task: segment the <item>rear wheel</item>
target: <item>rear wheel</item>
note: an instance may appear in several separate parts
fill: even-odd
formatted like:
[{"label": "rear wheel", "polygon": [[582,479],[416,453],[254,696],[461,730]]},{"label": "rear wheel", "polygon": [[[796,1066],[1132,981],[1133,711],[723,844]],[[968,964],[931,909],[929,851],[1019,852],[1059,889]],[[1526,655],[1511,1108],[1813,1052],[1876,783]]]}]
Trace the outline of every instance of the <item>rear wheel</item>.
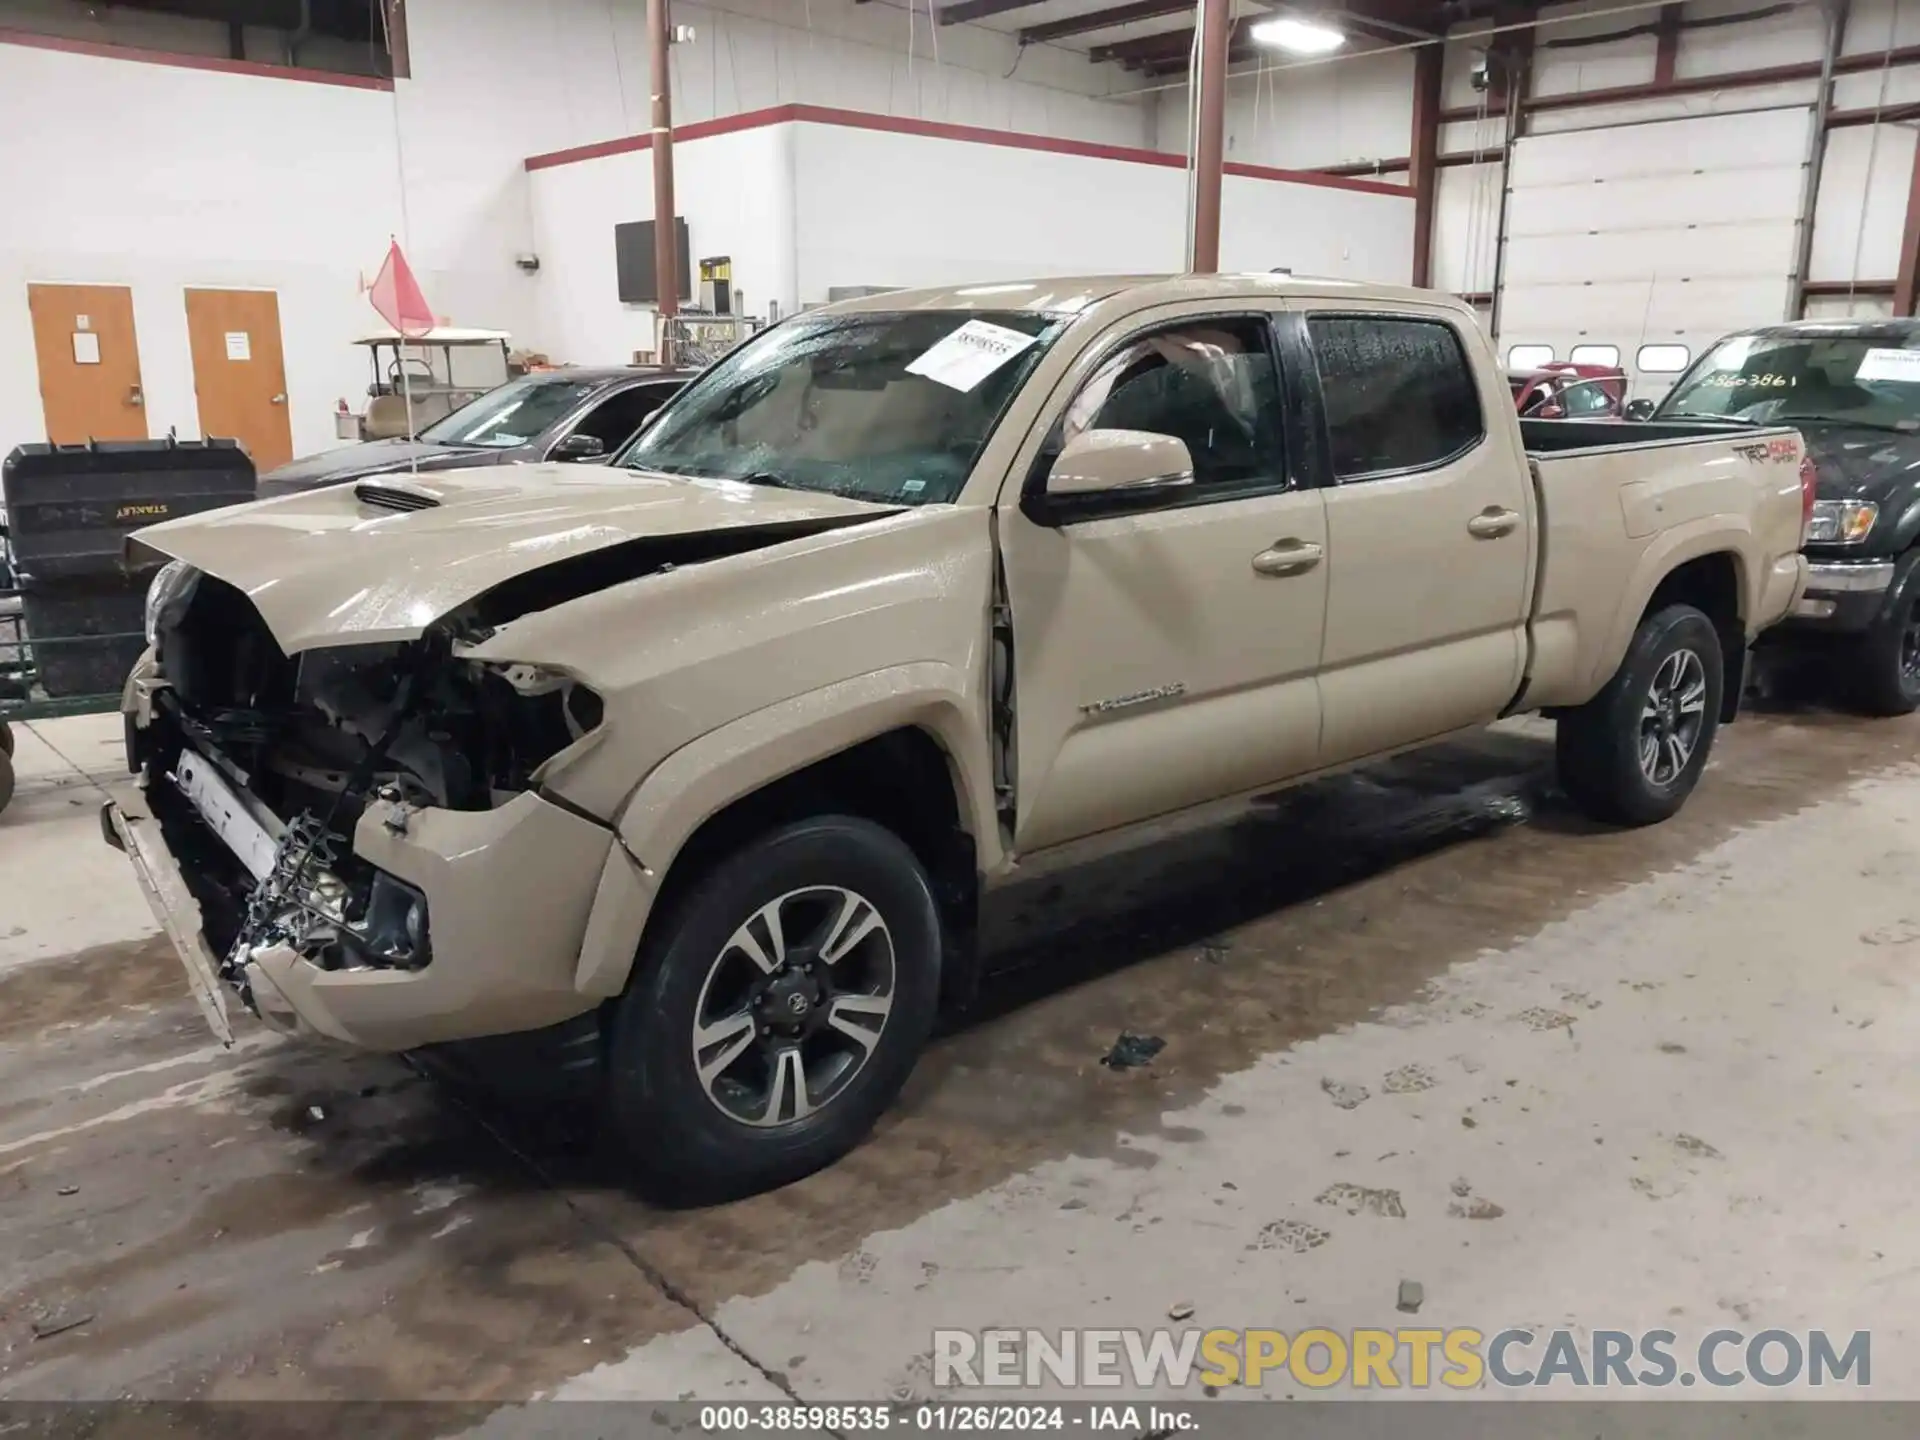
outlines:
[{"label": "rear wheel", "polygon": [[9,721],[0,720],[0,753],[10,757],[15,753],[15,737]]},{"label": "rear wheel", "polygon": [[1718,633],[1706,615],[1690,605],[1666,606],[1643,619],[1616,674],[1595,698],[1559,721],[1555,743],[1561,786],[1580,809],[1592,817],[1613,824],[1639,826],[1666,819],[1681,808],[1705,768],[1718,727],[1725,668]]},{"label": "rear wheel", "polygon": [[1920,707],[1920,552],[1903,558],[1883,614],[1843,660],[1845,696],[1853,707],[1871,715],[1892,716],[1907,714]]},{"label": "rear wheel", "polygon": [[15,786],[15,773],[10,752],[0,752],[0,813],[5,810],[13,797]]},{"label": "rear wheel", "polygon": [[856,1146],[898,1094],[932,1029],[939,987],[940,928],[928,878],[910,850],[892,833],[863,819],[830,815],[782,827],[719,863],[680,903],[645,947],[635,979],[615,1009],[608,1069],[608,1112],[615,1136],[647,1188],[665,1199],[717,1201],[785,1184],[831,1162]]}]

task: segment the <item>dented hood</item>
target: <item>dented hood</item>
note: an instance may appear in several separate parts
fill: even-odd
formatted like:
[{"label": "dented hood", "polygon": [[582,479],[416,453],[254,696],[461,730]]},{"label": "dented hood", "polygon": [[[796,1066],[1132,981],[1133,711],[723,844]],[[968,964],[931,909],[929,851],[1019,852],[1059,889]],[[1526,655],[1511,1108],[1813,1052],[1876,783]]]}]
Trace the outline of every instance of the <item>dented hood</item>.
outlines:
[{"label": "dented hood", "polygon": [[566,464],[487,467],[417,475],[396,474],[184,518],[137,531],[133,540],[245,591],[284,651],[412,638],[449,612],[514,578],[632,541],[761,529],[773,540],[894,513],[896,506],[733,481],[682,478],[644,471]]}]

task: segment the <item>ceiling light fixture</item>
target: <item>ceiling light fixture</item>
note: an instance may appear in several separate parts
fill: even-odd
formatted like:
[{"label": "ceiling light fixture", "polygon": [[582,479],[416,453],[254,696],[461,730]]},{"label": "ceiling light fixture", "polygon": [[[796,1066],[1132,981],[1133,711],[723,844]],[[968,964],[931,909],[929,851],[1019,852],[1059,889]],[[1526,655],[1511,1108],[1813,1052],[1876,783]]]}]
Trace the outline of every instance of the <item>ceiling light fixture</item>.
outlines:
[{"label": "ceiling light fixture", "polygon": [[1346,38],[1342,32],[1324,24],[1291,18],[1276,18],[1253,26],[1250,33],[1254,42],[1305,55],[1320,55],[1330,53],[1345,44]]}]

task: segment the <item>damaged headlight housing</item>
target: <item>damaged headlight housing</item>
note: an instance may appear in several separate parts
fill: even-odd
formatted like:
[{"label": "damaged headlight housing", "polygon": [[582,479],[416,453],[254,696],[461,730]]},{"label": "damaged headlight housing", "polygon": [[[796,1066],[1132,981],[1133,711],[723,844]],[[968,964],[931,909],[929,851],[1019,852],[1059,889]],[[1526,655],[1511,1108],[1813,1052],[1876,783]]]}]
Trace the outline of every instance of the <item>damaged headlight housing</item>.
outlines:
[{"label": "damaged headlight housing", "polygon": [[1806,537],[1812,543],[1856,544],[1865,540],[1873,527],[1878,513],[1877,503],[1857,500],[1823,500],[1815,502]]},{"label": "damaged headlight housing", "polygon": [[145,637],[149,645],[156,643],[161,632],[179,625],[192,599],[202,572],[182,561],[174,560],[162,566],[150,583],[145,602]]}]

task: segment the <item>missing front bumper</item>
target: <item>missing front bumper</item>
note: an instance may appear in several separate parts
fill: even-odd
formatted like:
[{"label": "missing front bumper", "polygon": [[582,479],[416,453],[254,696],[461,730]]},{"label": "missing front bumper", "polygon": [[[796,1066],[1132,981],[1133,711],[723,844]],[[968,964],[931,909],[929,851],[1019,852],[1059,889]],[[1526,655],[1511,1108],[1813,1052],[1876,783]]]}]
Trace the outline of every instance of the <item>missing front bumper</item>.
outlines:
[{"label": "missing front bumper", "polygon": [[[397,829],[384,801],[371,806],[354,833],[354,853],[423,893],[434,920],[434,961],[422,969],[323,969],[282,944],[255,949],[246,965],[246,984],[261,1020],[275,1030],[322,1035],[361,1049],[388,1051],[540,1028],[587,1013],[603,998],[578,982],[588,923],[613,847],[612,831],[528,792],[491,811],[417,810]],[[232,1044],[231,994],[203,932],[203,916],[142,789],[117,791],[102,820],[110,842],[126,853],[152,909],[172,942],[210,1027],[223,1043]]]}]

